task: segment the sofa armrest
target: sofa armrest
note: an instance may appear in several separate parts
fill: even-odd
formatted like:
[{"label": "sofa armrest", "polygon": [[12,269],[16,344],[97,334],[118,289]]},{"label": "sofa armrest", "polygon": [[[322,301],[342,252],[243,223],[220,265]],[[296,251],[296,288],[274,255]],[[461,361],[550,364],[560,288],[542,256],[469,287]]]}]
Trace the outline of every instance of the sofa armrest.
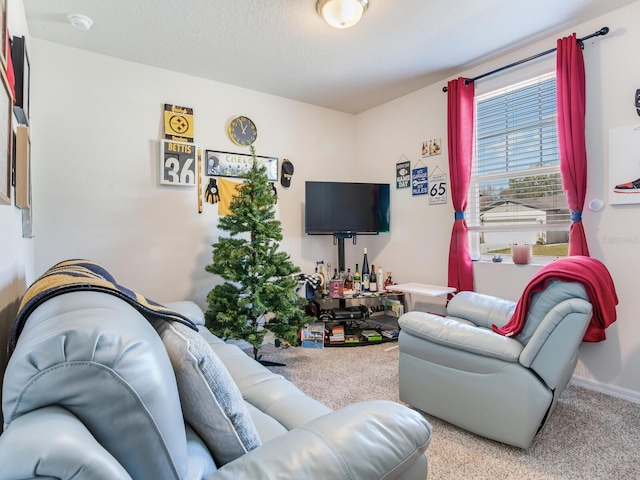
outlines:
[{"label": "sofa armrest", "polygon": [[[424,417],[415,411],[395,402],[378,400],[357,403],[318,418],[305,425],[292,430],[227,464],[208,477],[209,480],[248,478],[279,478],[386,479],[404,478],[403,472],[415,473],[416,469],[412,467],[415,462],[420,462],[431,439],[431,426]],[[425,479],[426,468],[415,477]]]},{"label": "sofa armrest", "polygon": [[501,327],[508,323],[515,310],[516,302],[474,292],[464,291],[456,294],[449,302],[447,306],[447,316],[458,317],[471,322],[478,326],[491,329],[493,325]]},{"label": "sofa armrest", "polygon": [[204,311],[193,301],[176,301],[174,302],[167,302],[163,303],[164,306],[179,313],[184,316],[190,320],[196,325],[205,325]]},{"label": "sofa armrest", "polygon": [[429,313],[412,311],[401,316],[398,323],[401,329],[400,342],[402,342],[402,336],[408,334],[435,343],[459,350],[463,350],[474,354],[498,359],[510,362],[517,362],[524,347],[516,339],[497,334],[488,329],[462,323],[454,319],[446,317],[440,317]]},{"label": "sofa armrest", "polygon": [[12,480],[42,477],[64,480],[78,478],[78,474],[82,471],[81,477],[96,480],[132,480],[124,469],[98,442],[80,421],[68,411],[60,407],[52,406],[30,412],[13,421],[0,436],[0,480]]},{"label": "sofa armrest", "polygon": [[[118,297],[97,291],[75,291],[52,297],[35,309],[28,318],[4,374],[2,397],[4,422],[9,427],[22,416],[51,405],[60,405],[79,418],[101,445],[135,478],[184,478],[188,470],[185,429],[174,371],[162,341],[150,323],[131,305]],[[140,462],[137,458],[153,458],[154,462]]]}]

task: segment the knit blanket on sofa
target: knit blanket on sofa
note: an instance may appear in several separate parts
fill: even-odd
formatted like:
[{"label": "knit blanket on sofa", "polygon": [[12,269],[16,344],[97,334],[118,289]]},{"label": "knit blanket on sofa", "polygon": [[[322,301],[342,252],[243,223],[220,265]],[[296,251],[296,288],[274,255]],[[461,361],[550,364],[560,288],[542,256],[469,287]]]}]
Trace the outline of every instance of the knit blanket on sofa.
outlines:
[{"label": "knit blanket on sofa", "polygon": [[12,353],[26,321],[30,314],[40,305],[49,299],[65,293],[77,291],[95,291],[114,295],[124,300],[139,311],[146,319],[155,318],[180,322],[197,331],[195,324],[186,317],[123,286],[118,284],[110,273],[100,265],[92,261],[79,259],[73,259],[58,263],[49,269],[28,288],[21,303],[10,333],[8,349],[10,354]]}]

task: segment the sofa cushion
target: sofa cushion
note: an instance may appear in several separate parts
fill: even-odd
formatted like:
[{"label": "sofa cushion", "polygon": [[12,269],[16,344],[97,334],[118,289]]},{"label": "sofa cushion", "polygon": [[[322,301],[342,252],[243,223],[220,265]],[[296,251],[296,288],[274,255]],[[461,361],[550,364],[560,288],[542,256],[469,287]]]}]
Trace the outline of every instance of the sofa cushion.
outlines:
[{"label": "sofa cushion", "polygon": [[176,322],[156,322],[154,325],[165,345],[175,372],[184,416],[187,422],[206,444],[219,467],[241,456],[261,444],[259,436],[239,390],[226,368],[203,338],[191,329]]},{"label": "sofa cushion", "polygon": [[517,362],[523,347],[519,342],[511,338],[498,335],[488,329],[463,323],[452,317],[442,317],[424,312],[411,311],[406,313],[399,318],[398,323],[401,329],[401,335],[411,335],[438,344],[458,350],[470,352],[477,355],[494,358],[508,362]]}]

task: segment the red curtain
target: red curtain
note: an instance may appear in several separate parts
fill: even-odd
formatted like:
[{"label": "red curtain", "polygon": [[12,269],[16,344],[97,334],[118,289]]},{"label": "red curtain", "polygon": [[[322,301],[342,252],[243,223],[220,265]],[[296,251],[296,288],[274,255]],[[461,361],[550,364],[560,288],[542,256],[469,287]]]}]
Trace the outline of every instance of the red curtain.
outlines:
[{"label": "red curtain", "polygon": [[569,235],[569,255],[589,255],[582,219],[582,212],[586,195],[587,165],[585,133],[585,107],[586,103],[584,62],[581,45],[577,41],[575,32],[572,36],[558,39],[557,44],[556,74],[557,90],[557,118],[560,165],[563,186],[571,213],[572,222]]},{"label": "red curtain", "polygon": [[448,144],[451,193],[455,214],[450,244],[448,267],[448,286],[453,287],[460,291],[474,291],[474,286],[472,262],[469,249],[468,231],[464,215],[467,205],[467,195],[469,187],[471,174],[474,127],[474,85],[471,81],[467,86],[463,77],[449,82],[447,87],[448,101]]}]

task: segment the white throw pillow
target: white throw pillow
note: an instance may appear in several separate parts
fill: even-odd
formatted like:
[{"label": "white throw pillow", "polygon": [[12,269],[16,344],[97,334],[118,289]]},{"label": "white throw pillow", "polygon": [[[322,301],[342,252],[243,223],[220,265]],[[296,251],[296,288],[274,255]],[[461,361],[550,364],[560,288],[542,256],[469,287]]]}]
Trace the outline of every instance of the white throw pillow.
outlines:
[{"label": "white throw pillow", "polygon": [[206,444],[218,467],[232,461],[260,445],[261,441],[243,399],[242,395],[227,369],[209,345],[197,332],[177,322],[153,322],[169,355],[176,377],[184,418]]}]

